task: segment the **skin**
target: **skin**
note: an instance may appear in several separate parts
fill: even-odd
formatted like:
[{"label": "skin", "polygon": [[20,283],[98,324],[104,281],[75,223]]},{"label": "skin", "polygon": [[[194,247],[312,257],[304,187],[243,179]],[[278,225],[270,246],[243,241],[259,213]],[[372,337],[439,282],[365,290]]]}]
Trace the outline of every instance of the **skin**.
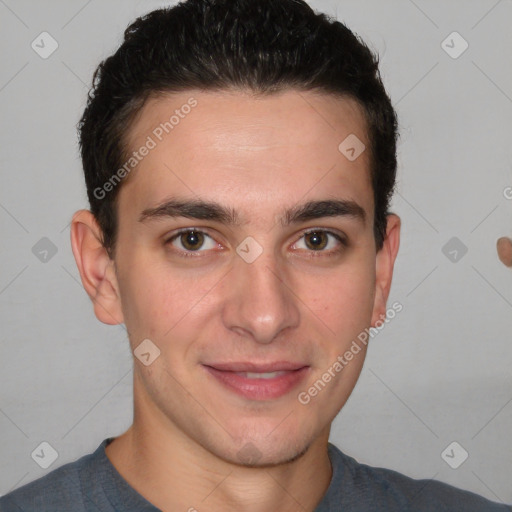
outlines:
[{"label": "skin", "polygon": [[[358,334],[384,317],[399,243],[400,218],[389,214],[384,248],[377,252],[373,231],[374,202],[369,170],[369,150],[350,162],[337,147],[352,132],[369,147],[362,111],[354,101],[319,93],[288,90],[272,96],[256,97],[244,91],[201,92],[193,90],[149,100],[129,130],[129,148],[139,148],[157,125],[193,96],[198,105],[145,157],[121,187],[119,198],[119,233],[114,261],[101,245],[101,231],[88,209],[74,213],[70,239],[84,288],[92,300],[97,318],[104,323],[126,325],[132,351],[147,337],[161,350],[160,355],[149,367],[134,359],[134,424],[106,448],[107,457],[131,486],[161,510],[258,511],[313,511],[328,488],[332,472],[326,449],[331,423],[348,398],[360,374],[366,351],[364,347],[306,406],[298,402],[297,393],[308,389],[349,347]],[[294,361],[308,366],[303,382],[287,394],[274,399],[254,400],[235,394],[205,371],[204,363]],[[140,212],[178,195],[181,199],[213,200],[238,211],[241,222],[233,227],[216,221],[166,217],[139,223]],[[351,199],[364,209],[366,220],[348,216],[325,217],[283,227],[278,220],[282,210],[307,200]],[[165,244],[181,228],[195,228],[208,234],[203,247],[188,259],[177,254],[186,252],[182,237]],[[254,238],[264,251],[253,263],[246,263],[235,250],[248,235]],[[320,251],[311,246],[311,237],[303,234],[312,227],[346,236],[347,247],[326,234]],[[258,454],[250,465],[239,452]]]},{"label": "skin", "polygon": [[508,267],[512,267],[512,239],[506,237],[502,237],[497,240],[497,248],[498,256],[500,260],[504,265]]}]

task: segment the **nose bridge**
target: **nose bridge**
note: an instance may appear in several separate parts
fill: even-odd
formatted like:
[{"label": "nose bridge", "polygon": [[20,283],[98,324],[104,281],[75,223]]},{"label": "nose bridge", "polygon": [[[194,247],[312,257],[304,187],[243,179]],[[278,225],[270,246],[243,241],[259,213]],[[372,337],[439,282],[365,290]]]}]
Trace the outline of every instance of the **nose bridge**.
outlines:
[{"label": "nose bridge", "polygon": [[240,244],[238,251],[241,256],[236,258],[231,274],[229,297],[224,305],[223,320],[227,327],[246,337],[249,336],[259,343],[271,343],[284,328],[298,326],[300,318],[298,308],[294,297],[287,285],[283,265],[278,261],[270,250],[264,251],[254,259],[245,258],[243,249],[254,250],[249,240],[248,246]]}]

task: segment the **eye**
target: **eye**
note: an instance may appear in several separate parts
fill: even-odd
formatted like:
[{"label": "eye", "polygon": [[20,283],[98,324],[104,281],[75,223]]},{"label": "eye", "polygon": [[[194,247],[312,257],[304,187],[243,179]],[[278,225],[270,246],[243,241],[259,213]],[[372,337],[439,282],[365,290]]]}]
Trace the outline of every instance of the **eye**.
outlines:
[{"label": "eye", "polygon": [[206,232],[190,228],[189,228],[181,230],[166,241],[165,244],[170,244],[172,245],[181,251],[190,252],[203,252],[201,251],[215,248],[218,244]]},{"label": "eye", "polygon": [[[312,229],[302,234],[300,240],[294,244],[293,248],[310,252],[324,254],[327,256],[336,254],[340,252],[348,245],[344,237],[336,233],[323,229]],[[164,242],[173,246],[181,256],[191,256],[195,253],[198,253],[213,249],[220,246],[212,237],[205,232],[194,228],[186,228],[180,230]]]},{"label": "eye", "polygon": [[340,252],[347,244],[343,237],[333,232],[321,229],[313,229],[304,233],[299,241],[295,245],[296,248],[316,252],[327,253],[327,254]]}]

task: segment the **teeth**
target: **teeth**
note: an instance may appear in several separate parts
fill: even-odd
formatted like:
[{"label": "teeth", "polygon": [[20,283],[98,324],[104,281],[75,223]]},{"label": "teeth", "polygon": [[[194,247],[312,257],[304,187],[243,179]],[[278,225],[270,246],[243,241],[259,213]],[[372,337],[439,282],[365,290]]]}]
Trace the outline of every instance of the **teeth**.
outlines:
[{"label": "teeth", "polygon": [[271,379],[286,373],[287,372],[281,371],[275,371],[277,372],[259,373],[247,372],[243,372],[237,373],[240,375],[247,378],[252,379]]}]

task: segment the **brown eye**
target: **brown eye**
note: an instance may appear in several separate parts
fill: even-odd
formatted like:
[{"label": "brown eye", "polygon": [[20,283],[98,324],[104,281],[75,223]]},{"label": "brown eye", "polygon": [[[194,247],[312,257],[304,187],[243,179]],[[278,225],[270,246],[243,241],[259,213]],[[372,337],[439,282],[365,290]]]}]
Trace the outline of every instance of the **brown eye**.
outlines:
[{"label": "brown eye", "polygon": [[306,234],[305,237],[306,245],[309,249],[316,250],[322,250],[327,246],[328,242],[328,237],[326,232],[318,231],[314,231]]},{"label": "brown eye", "polygon": [[326,256],[339,254],[349,245],[342,235],[322,229],[314,229],[304,233],[297,243],[293,247],[312,253],[318,253]]},{"label": "brown eye", "polygon": [[209,249],[213,249],[217,245],[211,236],[204,232],[196,229],[183,229],[169,239],[165,243],[173,246],[180,252],[184,253],[191,252],[204,252]]},{"label": "brown eye", "polygon": [[203,245],[204,241],[204,234],[200,232],[196,231],[188,231],[180,235],[180,240],[183,246],[187,250],[191,250],[193,251],[199,249]]}]

